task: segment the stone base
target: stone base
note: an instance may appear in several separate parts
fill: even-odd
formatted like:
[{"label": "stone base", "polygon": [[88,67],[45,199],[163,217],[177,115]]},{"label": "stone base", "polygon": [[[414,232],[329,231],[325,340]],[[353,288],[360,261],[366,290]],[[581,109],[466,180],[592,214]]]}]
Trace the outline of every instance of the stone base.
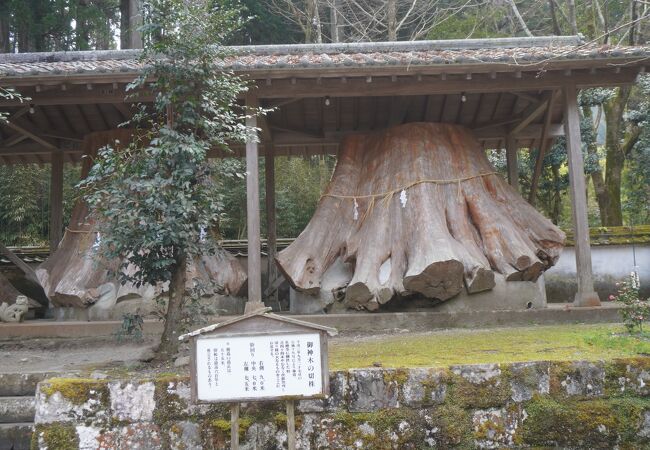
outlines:
[{"label": "stone base", "polygon": [[[495,274],[495,287],[491,290],[473,294],[469,294],[464,290],[457,296],[444,302],[440,302],[419,296],[397,297],[380,307],[380,311],[402,312],[417,311],[429,311],[454,313],[459,312],[492,311],[536,309],[542,309],[547,307],[544,278],[540,277],[536,282],[516,281],[506,282],[503,276]],[[291,289],[290,296],[290,313],[295,314],[319,314],[326,311],[332,313],[343,313],[348,312],[343,303],[332,298],[331,294],[324,289],[320,295],[313,296]]]},{"label": "stone base", "polygon": [[601,302],[598,293],[594,292],[576,292],[572,306],[577,307],[588,307],[601,306]]},{"label": "stone base", "polygon": [[491,290],[469,295],[464,289],[458,296],[434,306],[435,312],[462,312],[537,309],[541,309],[547,307],[544,278],[542,275],[536,282],[520,281],[506,281],[502,275],[495,274],[495,287]]}]

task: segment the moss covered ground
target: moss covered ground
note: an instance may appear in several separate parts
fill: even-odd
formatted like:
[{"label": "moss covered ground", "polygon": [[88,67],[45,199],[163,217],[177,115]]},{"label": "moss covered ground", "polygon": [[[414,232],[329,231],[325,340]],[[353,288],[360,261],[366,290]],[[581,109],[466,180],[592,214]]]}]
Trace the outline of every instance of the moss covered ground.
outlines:
[{"label": "moss covered ground", "polygon": [[536,360],[605,360],[643,355],[650,355],[650,335],[629,336],[622,325],[612,324],[587,325],[583,324],[538,326],[474,330],[456,329],[414,334],[402,334],[367,337],[334,339],[329,345],[330,370],[336,370],[380,365],[384,367],[441,367],[458,364],[503,363]]}]

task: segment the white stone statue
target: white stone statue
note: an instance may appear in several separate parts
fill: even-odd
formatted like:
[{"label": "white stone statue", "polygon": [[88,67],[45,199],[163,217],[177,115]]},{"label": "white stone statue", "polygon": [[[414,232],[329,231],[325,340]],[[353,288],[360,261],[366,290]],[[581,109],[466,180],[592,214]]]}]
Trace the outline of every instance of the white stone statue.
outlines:
[{"label": "white stone statue", "polygon": [[27,297],[23,295],[18,295],[14,304],[10,305],[4,302],[0,305],[0,321],[5,322],[22,322],[24,316],[28,311],[28,301]]}]

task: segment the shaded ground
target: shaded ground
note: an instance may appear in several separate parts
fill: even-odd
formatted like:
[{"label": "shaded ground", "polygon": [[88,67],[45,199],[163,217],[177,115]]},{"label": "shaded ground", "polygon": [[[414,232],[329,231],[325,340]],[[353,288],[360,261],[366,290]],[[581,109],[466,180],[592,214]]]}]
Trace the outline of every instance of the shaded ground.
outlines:
[{"label": "shaded ground", "polygon": [[[597,360],[650,354],[650,336],[628,337],[622,325],[613,324],[581,325],[537,326],[467,330],[463,329],[442,330],[423,333],[411,333],[401,329],[389,334],[370,335],[344,334],[330,340],[330,370],[375,366],[391,367],[410,366],[444,366],[459,364],[537,360]],[[91,371],[95,369],[121,371],[127,368],[143,371],[185,371],[187,367],[175,367],[173,362],[155,367],[140,361],[150,359],[156,338],[151,336],[141,343],[117,343],[114,338],[57,339],[31,339],[20,342],[12,341],[0,342],[0,372]]]}]

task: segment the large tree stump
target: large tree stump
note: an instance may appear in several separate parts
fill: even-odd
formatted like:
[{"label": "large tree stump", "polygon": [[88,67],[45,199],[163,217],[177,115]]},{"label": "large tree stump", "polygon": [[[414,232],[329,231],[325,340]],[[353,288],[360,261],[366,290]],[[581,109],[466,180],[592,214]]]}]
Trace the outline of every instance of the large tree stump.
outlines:
[{"label": "large tree stump", "polygon": [[[95,230],[94,220],[85,202],[79,200],[74,206],[70,223],[58,248],[36,271],[39,280],[50,300],[56,306],[72,306],[84,309],[102,302],[101,309],[110,310],[121,298],[150,298],[163,292],[162,286],[143,286],[137,287],[130,283],[121,285],[112,273],[120,266],[120,260],[109,261],[97,257],[99,235]],[[215,254],[198,258],[189,266],[188,283],[215,284],[219,286],[218,292],[236,294],[246,280],[246,273],[234,256],[219,247]],[[88,155],[82,167],[82,178],[87,175],[98,149],[108,144],[114,145],[117,140],[122,146],[132,140],[133,130],[119,129],[89,134],[84,141],[84,154]],[[131,266],[125,270],[134,270]]]},{"label": "large tree stump", "polygon": [[295,289],[311,294],[319,292],[323,276],[338,257],[353,267],[353,273],[345,290],[345,302],[350,307],[373,310],[397,295],[418,294],[441,301],[452,298],[464,288],[471,294],[494,287],[494,272],[502,273],[509,281],[525,280],[533,281],[559,257],[565,238],[564,233],[531,206],[495,172],[471,131],[461,126],[429,123],[411,123],[380,132],[348,136],[341,144],[336,169],[311,221],[297,239],[277,256],[276,263]]}]

